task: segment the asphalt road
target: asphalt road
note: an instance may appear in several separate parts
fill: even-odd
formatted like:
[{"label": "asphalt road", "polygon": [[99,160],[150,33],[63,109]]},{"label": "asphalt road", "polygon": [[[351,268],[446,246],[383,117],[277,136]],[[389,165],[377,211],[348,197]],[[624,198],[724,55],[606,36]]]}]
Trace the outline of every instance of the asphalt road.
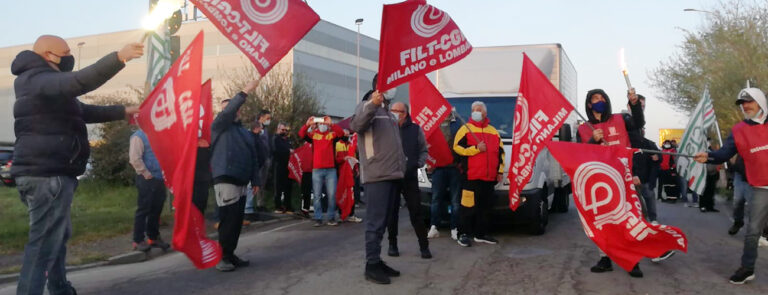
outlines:
[{"label": "asphalt road", "polygon": [[[738,286],[729,284],[727,279],[739,265],[744,231],[733,237],[726,234],[731,222],[727,213],[701,213],[696,209],[684,207],[680,204],[658,204],[660,222],[681,227],[689,238],[689,254],[679,253],[661,264],[655,264],[647,260],[640,262],[645,278],[632,278],[615,264],[613,273],[593,274],[588,269],[599,259],[597,250],[584,234],[573,207],[567,214],[552,214],[546,235],[530,236],[518,230],[500,229],[494,234],[502,242],[498,245],[474,245],[470,248],[460,248],[444,229],[441,237],[430,241],[435,258],[426,261],[418,256],[418,247],[405,210],[401,210],[400,227],[400,257],[395,258],[383,256],[389,265],[401,271],[403,276],[393,279],[392,285],[377,285],[366,281],[363,276],[364,259],[363,224],[343,224],[337,227],[313,228],[308,221],[291,221],[264,228],[241,237],[237,254],[251,261],[251,266],[229,273],[222,273],[213,269],[197,270],[179,253],[164,256],[144,263],[96,268],[71,273],[69,277],[80,294],[216,294],[531,294],[768,294],[768,248],[760,248],[756,280],[746,285]],[[0,294],[14,294],[14,285],[0,286]]]}]

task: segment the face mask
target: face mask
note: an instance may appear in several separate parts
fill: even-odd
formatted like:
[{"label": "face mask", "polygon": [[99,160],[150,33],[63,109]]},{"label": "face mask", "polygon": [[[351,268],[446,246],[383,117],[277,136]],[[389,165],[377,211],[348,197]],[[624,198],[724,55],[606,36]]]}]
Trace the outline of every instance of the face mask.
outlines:
[{"label": "face mask", "polygon": [[395,120],[399,121],[400,119],[399,114],[394,112],[390,112],[391,116],[394,117]]},{"label": "face mask", "polygon": [[598,101],[598,102],[592,104],[592,110],[598,112],[598,113],[602,113],[606,110],[607,106],[607,103],[602,101]]},{"label": "face mask", "polygon": [[322,132],[326,132],[328,130],[328,126],[326,125],[319,125],[318,128],[319,131]]},{"label": "face mask", "polygon": [[671,148],[671,145],[669,144],[665,144],[663,147],[666,149]]},{"label": "face mask", "polygon": [[471,113],[471,119],[476,122],[478,122],[482,121],[482,113],[478,111],[476,111]]},{"label": "face mask", "polygon": [[66,55],[68,56],[62,56],[58,65],[60,71],[63,72],[70,72],[73,70],[75,63],[74,57],[70,55]]},{"label": "face mask", "polygon": [[267,126],[269,126],[271,122],[271,120],[267,120],[263,122],[262,125]]},{"label": "face mask", "polygon": [[394,97],[396,93],[396,88],[392,88],[392,89],[385,91],[383,94],[385,100],[392,100]]}]

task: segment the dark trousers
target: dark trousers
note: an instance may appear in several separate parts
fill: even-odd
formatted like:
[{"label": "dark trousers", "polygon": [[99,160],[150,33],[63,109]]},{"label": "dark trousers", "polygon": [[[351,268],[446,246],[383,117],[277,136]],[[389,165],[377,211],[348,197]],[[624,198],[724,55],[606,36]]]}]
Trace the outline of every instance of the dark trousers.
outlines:
[{"label": "dark trousers", "polygon": [[413,227],[419,243],[420,248],[424,249],[428,248],[427,231],[425,221],[426,217],[420,203],[420,193],[417,179],[407,179],[402,182],[400,190],[394,199],[392,216],[387,228],[388,230],[388,237],[390,244],[396,245],[397,241],[399,217],[399,195],[402,194],[408,208],[411,224]]},{"label": "dark trousers", "polygon": [[133,240],[137,243],[145,240],[145,232],[147,238],[154,240],[159,237],[159,221],[166,198],[166,192],[164,183],[162,179],[153,178],[148,180],[138,174],[135,181],[138,192],[137,205],[134,221],[134,231]]},{"label": "dark trousers", "polygon": [[203,148],[199,147],[197,153],[194,183],[193,182],[192,202],[200,211],[203,216],[205,216],[205,211],[208,203],[209,191],[212,181],[212,177],[210,169],[210,148]]},{"label": "dark trousers", "polygon": [[311,203],[312,181],[312,172],[303,172],[302,177],[301,185],[302,201],[302,209],[309,211]]},{"label": "dark trousers", "polygon": [[192,198],[192,202],[200,211],[203,216],[205,216],[205,212],[207,205],[209,195],[209,191],[211,183],[210,180],[201,180],[195,179],[193,186]]},{"label": "dark trousers", "polygon": [[397,197],[401,183],[400,179],[396,180],[390,180],[363,184],[366,193],[367,201],[367,206],[365,222],[366,226],[365,239],[366,260],[368,264],[374,264],[380,262],[381,242],[385,231],[393,212],[396,201],[400,201]]},{"label": "dark trousers", "polygon": [[710,175],[706,175],[706,183],[704,191],[699,200],[700,209],[701,208],[709,210],[714,209],[714,196],[716,185],[718,178],[717,174]]},{"label": "dark trousers", "polygon": [[[278,210],[284,209],[282,210],[292,211],[291,193],[292,189],[292,184],[291,180],[288,176],[289,172],[287,168],[287,163],[274,162],[274,198],[275,209]],[[284,194],[283,198],[280,197]]]},{"label": "dark trousers", "polygon": [[458,230],[458,234],[466,234],[470,236],[481,237],[486,235],[488,230],[490,215],[492,207],[495,202],[495,197],[494,190],[495,182],[476,180],[469,180],[464,182],[462,189],[461,203],[461,207],[459,211],[460,219]]},{"label": "dark trousers", "polygon": [[219,213],[220,225],[218,229],[219,238],[219,242],[222,248],[223,258],[231,258],[237,246],[242,227],[242,223],[244,218],[244,211],[246,199],[246,195],[240,197],[239,201],[230,205],[219,207]]}]

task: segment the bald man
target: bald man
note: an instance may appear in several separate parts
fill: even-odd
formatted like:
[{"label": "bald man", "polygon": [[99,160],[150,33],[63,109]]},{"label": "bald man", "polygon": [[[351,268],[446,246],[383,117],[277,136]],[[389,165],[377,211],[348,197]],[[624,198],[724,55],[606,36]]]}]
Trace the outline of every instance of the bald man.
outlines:
[{"label": "bald man", "polygon": [[13,83],[17,100],[14,105],[15,151],[11,173],[15,177],[21,199],[28,208],[30,223],[29,240],[25,248],[24,258],[16,294],[42,294],[47,281],[49,294],[75,294],[75,290],[67,280],[65,271],[66,243],[71,233],[70,208],[77,181],[76,176],[83,174],[90,152],[86,124],[114,121],[127,118],[138,112],[137,107],[91,105],[80,102],[77,97],[96,89],[105,83],[124,67],[125,62],[143,56],[143,45],[136,43],[126,45],[120,51],[109,53],[94,64],[76,72],[72,72],[75,62],[67,42],[58,36],[45,35],[38,38],[31,51],[27,50],[20,52],[12,63],[11,70],[17,77]]}]

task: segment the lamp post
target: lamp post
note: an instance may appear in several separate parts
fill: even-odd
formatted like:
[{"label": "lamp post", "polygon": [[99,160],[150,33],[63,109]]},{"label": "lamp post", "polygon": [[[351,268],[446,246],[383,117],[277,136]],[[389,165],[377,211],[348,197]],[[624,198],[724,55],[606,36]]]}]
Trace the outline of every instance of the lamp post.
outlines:
[{"label": "lamp post", "polygon": [[686,8],[682,10],[685,12],[699,12],[704,13],[713,14],[715,13],[710,11],[697,9],[690,8]]},{"label": "lamp post", "polygon": [[363,22],[363,18],[359,18],[354,22],[357,26],[357,56],[356,79],[356,90],[355,99],[358,104],[361,98],[360,95],[360,81],[359,83],[360,75],[360,27]]},{"label": "lamp post", "polygon": [[83,45],[85,45],[85,42],[83,41],[77,43],[78,51],[78,57],[77,61],[78,67],[78,71],[80,70],[81,66],[80,66],[82,61],[81,56],[81,50]]}]

